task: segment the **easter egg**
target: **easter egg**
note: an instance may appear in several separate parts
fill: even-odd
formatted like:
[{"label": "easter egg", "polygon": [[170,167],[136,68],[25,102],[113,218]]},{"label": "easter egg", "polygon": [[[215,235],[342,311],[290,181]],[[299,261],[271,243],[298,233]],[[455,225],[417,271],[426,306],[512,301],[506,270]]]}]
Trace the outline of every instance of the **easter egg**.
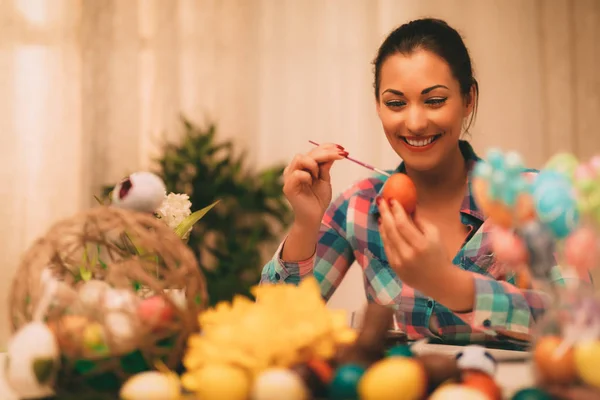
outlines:
[{"label": "easter egg", "polygon": [[358,388],[358,392],[360,400],[386,400],[390,399],[403,400],[416,400],[422,398],[426,391],[426,377],[425,372],[421,364],[413,358],[397,357],[386,358],[372,365],[365,373],[359,383]]},{"label": "easter egg", "polygon": [[[224,399],[233,400],[247,400],[250,387],[250,382],[249,377],[246,372],[239,368],[233,366],[222,364],[215,364],[213,365],[208,365],[194,372],[192,376],[184,377],[183,383],[184,387],[194,392],[197,396],[203,400],[220,400]],[[264,385],[263,381],[259,381],[261,385],[260,390]]]},{"label": "easter egg", "polygon": [[5,374],[6,380],[9,385],[19,397],[24,399],[49,397],[54,394],[52,387],[60,365],[59,348],[53,332],[42,322],[30,322],[19,329],[9,341],[6,354]]},{"label": "easter egg", "polygon": [[557,336],[546,336],[539,339],[534,348],[533,357],[536,369],[543,381],[550,383],[561,384],[569,384],[575,381],[577,377],[573,350],[571,347],[560,355],[556,351],[562,342],[561,338]]},{"label": "easter egg", "polygon": [[596,340],[592,340],[576,344],[573,353],[576,372],[580,379],[588,385],[600,389],[600,341]]},{"label": "easter egg", "polygon": [[549,394],[538,388],[531,387],[533,388],[528,388],[522,389],[517,392],[513,395],[512,400],[550,400],[553,398]]},{"label": "easter egg", "polygon": [[577,201],[575,194],[574,189],[569,181],[564,175],[551,171],[543,171],[538,176],[534,182],[533,196],[537,215],[540,221],[552,232],[554,236],[560,239],[564,238],[570,234],[576,227],[579,221],[579,215]]},{"label": "easter egg", "polygon": [[162,179],[153,173],[147,172],[135,172],[116,185],[112,192],[112,205],[121,208],[129,209],[141,212],[154,212],[160,207],[164,200],[166,195],[166,188]]},{"label": "easter egg", "polygon": [[551,170],[559,173],[563,175],[569,179],[573,179],[575,171],[579,163],[578,159],[572,154],[568,153],[559,153],[551,157],[549,161],[545,164],[544,169]]},{"label": "easter egg", "polygon": [[486,373],[491,376],[495,374],[497,367],[497,360],[489,353],[485,347],[478,345],[467,345],[456,355],[456,361],[459,369],[464,370],[474,370]]},{"label": "easter egg", "polygon": [[279,400],[283,399],[296,400],[306,400],[309,398],[307,389],[299,376],[291,371],[286,369],[273,368],[265,371],[257,377],[251,389],[250,396],[251,400]]},{"label": "easter egg", "polygon": [[427,389],[429,393],[445,382],[458,380],[460,376],[460,369],[459,369],[455,358],[447,355],[430,353],[432,354],[423,354],[418,356],[417,359],[422,364],[426,374],[428,387]]},{"label": "easter egg", "polygon": [[351,364],[347,364],[339,367],[336,371],[332,381],[331,382],[329,390],[329,398],[333,400],[351,400],[358,399],[357,387],[359,382],[365,371],[365,370],[362,366]]},{"label": "easter egg", "polygon": [[407,214],[411,214],[415,211],[417,202],[417,195],[416,188],[413,182],[406,174],[400,173],[396,173],[388,178],[384,185],[382,193],[382,197],[388,202],[395,200],[404,208]]},{"label": "easter egg", "polygon": [[389,357],[398,357],[396,356],[405,357],[412,357],[413,353],[410,346],[408,345],[397,345],[392,347],[386,351],[386,356]]},{"label": "easter egg", "polygon": [[522,240],[512,232],[508,230],[500,228],[498,228],[491,231],[490,239],[494,253],[498,261],[502,263],[506,263],[512,265],[518,265],[527,261],[528,256],[526,247]]},{"label": "easter egg", "polygon": [[120,391],[120,399],[125,400],[179,400],[181,397],[181,390],[178,378],[175,374],[168,374],[155,371],[147,371],[135,375],[128,379],[122,387]]},{"label": "easter egg", "polygon": [[174,318],[174,309],[162,296],[152,296],[141,301],[138,306],[137,311],[139,317],[142,323],[144,323],[153,328],[159,328],[169,323]]},{"label": "easter egg", "polygon": [[472,388],[481,392],[487,396],[491,400],[502,400],[502,392],[500,388],[491,376],[485,373],[477,371],[465,371],[462,377],[462,381],[463,385]]},{"label": "easter egg", "polygon": [[458,400],[456,399],[465,400],[490,400],[486,395],[479,391],[470,387],[464,385],[456,384],[449,384],[442,386],[434,392],[429,398],[429,400]]},{"label": "easter egg", "polygon": [[564,254],[568,265],[577,269],[580,275],[584,275],[593,268],[600,266],[600,250],[598,247],[598,234],[594,229],[587,227],[581,227],[571,234],[565,241]]}]

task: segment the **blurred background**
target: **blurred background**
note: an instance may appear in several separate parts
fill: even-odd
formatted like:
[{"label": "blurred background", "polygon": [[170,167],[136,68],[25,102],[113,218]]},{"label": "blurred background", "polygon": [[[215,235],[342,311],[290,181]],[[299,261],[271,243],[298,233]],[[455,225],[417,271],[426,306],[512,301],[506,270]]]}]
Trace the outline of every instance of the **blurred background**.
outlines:
[{"label": "blurred background", "polygon": [[[218,160],[194,159],[195,151],[185,153],[185,161],[178,164],[165,161],[165,144],[184,146],[191,133],[205,137],[214,129],[213,145],[227,142],[233,171],[239,154],[246,153],[246,161],[237,165],[277,190],[271,176],[297,153],[310,150],[307,140],[340,143],[355,157],[383,168],[394,168],[400,161],[388,147],[375,112],[371,62],[381,41],[391,29],[409,20],[427,15],[445,19],[462,33],[471,52],[481,90],[478,117],[470,138],[480,153],[492,146],[519,151],[531,167],[540,167],[549,156],[560,151],[569,151],[584,159],[600,151],[600,0],[87,0],[0,0],[0,161],[1,185],[0,264],[4,278],[0,280],[0,344],[4,344],[8,334],[5,299],[22,253],[55,222],[96,204],[93,196],[131,172],[143,169],[154,170],[170,165],[170,187],[180,187],[180,172],[192,165],[192,171],[213,171]],[[329,304],[355,311],[364,301],[360,270],[353,268]],[[341,162],[332,169],[335,194],[369,172],[349,162]],[[212,178],[194,181],[194,191],[209,193],[219,191]],[[256,190],[233,185],[224,196]],[[245,278],[249,285],[256,275],[256,261]],[[267,232],[279,240],[282,236],[276,228]],[[231,173],[238,182],[248,175]],[[264,257],[277,243],[269,243]],[[194,204],[195,210],[208,204]],[[247,239],[241,236],[235,246]]]}]

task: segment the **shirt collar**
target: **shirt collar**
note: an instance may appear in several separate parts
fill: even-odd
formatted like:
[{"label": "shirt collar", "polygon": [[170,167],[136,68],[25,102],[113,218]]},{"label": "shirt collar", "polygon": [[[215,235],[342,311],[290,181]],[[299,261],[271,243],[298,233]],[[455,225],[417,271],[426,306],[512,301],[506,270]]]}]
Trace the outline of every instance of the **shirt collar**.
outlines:
[{"label": "shirt collar", "polygon": [[[471,145],[466,141],[460,140],[458,145],[467,165],[467,186],[464,198],[462,203],[460,212],[475,218],[480,222],[484,222],[485,218],[482,211],[480,210],[475,201],[472,190],[472,173],[476,163],[480,160]],[[406,173],[406,168],[403,161],[395,170],[387,172],[394,173]],[[378,214],[378,209],[375,198],[371,201],[370,212],[372,214]],[[378,196],[381,196],[387,177],[382,175],[382,185],[378,192]]]}]

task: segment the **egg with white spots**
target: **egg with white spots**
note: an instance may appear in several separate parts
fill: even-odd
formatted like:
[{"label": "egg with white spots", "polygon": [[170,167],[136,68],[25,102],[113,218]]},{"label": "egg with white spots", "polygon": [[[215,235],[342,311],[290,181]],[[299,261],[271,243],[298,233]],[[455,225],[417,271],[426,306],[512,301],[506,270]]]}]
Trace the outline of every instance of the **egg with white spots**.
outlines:
[{"label": "egg with white spots", "polygon": [[116,185],[112,193],[112,205],[120,208],[129,209],[141,212],[146,212],[153,213],[161,206],[166,196],[166,187],[162,179],[153,173],[147,172],[137,172],[124,179]]},{"label": "egg with white spots", "polygon": [[8,345],[6,357],[5,374],[6,380],[9,385],[18,396],[25,399],[51,397],[54,393],[52,387],[55,381],[60,363],[58,343],[52,331],[43,322],[31,322],[19,329],[11,339]]},{"label": "egg with white spots", "polygon": [[497,360],[489,353],[485,347],[477,345],[471,345],[463,347],[465,348],[456,355],[457,367],[462,370],[477,370],[486,373],[491,376],[495,375],[497,367]]}]

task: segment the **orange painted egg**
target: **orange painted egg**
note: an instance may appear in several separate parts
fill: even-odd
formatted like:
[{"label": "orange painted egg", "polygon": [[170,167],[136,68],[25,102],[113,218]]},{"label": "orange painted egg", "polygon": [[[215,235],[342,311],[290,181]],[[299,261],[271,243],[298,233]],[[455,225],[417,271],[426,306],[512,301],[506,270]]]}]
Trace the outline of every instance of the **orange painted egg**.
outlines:
[{"label": "orange painted egg", "polygon": [[403,206],[407,214],[411,214],[416,210],[417,196],[416,187],[411,179],[406,174],[400,173],[396,173],[389,177],[385,183],[382,193],[382,196],[388,203],[393,199]]}]

